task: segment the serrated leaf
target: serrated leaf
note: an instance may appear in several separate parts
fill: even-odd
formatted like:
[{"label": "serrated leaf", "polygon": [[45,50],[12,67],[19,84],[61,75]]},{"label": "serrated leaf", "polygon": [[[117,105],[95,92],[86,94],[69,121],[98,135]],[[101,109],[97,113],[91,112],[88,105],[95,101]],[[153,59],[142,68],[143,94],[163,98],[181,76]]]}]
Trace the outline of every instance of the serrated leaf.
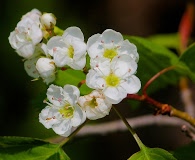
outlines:
[{"label": "serrated leaf", "polygon": [[0,137],[0,160],[55,160],[70,160],[70,159],[58,144],[52,144],[50,143],[39,139],[26,137]]},{"label": "serrated leaf", "polygon": [[177,160],[172,154],[165,150],[160,148],[151,148],[145,147],[143,148],[138,152],[132,155],[128,160]]},{"label": "serrated leaf", "polygon": [[179,59],[180,63],[179,63],[178,67],[180,67],[182,72],[187,75],[194,81],[195,81],[195,43],[193,44],[183,53]]},{"label": "serrated leaf", "polygon": [[174,151],[173,155],[179,160],[191,160],[195,159],[195,142],[193,142],[185,146],[179,148]]},{"label": "serrated leaf", "polygon": [[[138,64],[137,74],[136,74],[140,79],[143,87],[149,79],[163,69],[169,67],[178,63],[178,57],[171,51],[165,47],[156,44],[146,39],[140,37],[130,36],[124,36],[124,38],[126,38],[132,43],[136,45],[138,50],[139,56],[140,58]],[[179,77],[177,71],[172,70],[162,75],[155,81],[152,84],[148,89],[148,93],[151,93],[170,84],[173,85],[173,84],[177,84]]]}]

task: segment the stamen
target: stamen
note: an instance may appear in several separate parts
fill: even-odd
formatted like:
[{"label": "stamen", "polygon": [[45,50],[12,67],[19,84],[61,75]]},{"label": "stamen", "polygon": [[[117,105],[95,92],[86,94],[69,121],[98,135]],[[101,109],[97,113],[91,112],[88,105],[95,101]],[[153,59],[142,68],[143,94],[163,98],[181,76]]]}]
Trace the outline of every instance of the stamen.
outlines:
[{"label": "stamen", "polygon": [[52,62],[49,62],[49,63],[54,65],[55,64],[52,60]]},{"label": "stamen", "polygon": [[57,48],[55,46],[53,49],[53,52],[56,52],[57,50]]}]

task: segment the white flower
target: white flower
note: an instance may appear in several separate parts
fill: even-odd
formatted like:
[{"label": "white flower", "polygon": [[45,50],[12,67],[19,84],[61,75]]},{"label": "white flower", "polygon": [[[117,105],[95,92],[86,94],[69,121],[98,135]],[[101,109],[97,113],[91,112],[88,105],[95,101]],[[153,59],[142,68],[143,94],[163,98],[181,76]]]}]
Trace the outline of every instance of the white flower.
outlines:
[{"label": "white flower", "polygon": [[84,111],[85,110],[87,118],[91,120],[94,120],[105,117],[107,115],[109,115],[110,110],[112,106],[112,105],[105,97],[100,91],[95,90],[90,93],[90,94],[83,96],[79,97],[78,104],[82,107]]},{"label": "white flower", "polygon": [[86,45],[84,41],[84,37],[82,32],[81,31],[78,27],[68,27],[64,32],[62,36],[55,36],[50,39],[47,44],[48,50],[50,55],[53,56],[56,66],[61,67],[67,65],[74,69],[78,70],[82,70],[84,67],[86,63]]},{"label": "white flower", "polygon": [[102,58],[97,58],[97,60],[92,62],[97,63],[91,65],[96,67],[92,68],[94,69],[90,69],[86,77],[86,83],[89,87],[94,89],[101,90],[108,100],[113,104],[117,104],[127,96],[127,94],[133,94],[138,92],[141,87],[141,83],[139,79],[134,75],[137,69],[137,64],[131,56],[126,54],[124,55],[118,56],[114,58],[113,58],[111,62],[108,59],[104,61],[103,62]]},{"label": "white flower", "polygon": [[101,34],[96,34],[90,37],[87,42],[87,50],[90,57],[91,58],[102,57],[111,60],[116,56],[121,56],[119,55],[127,54],[131,56],[137,63],[139,59],[139,55],[138,55],[136,46],[128,41],[129,40],[123,40],[123,38],[122,34],[111,29],[107,29]]},{"label": "white flower", "polygon": [[66,137],[67,137],[80,125],[86,120],[86,116],[85,113],[80,107],[77,103],[80,93],[77,87],[70,85],[65,85],[64,88],[57,86],[53,85],[50,85],[47,91],[47,96],[48,100],[52,103],[45,102],[49,105],[43,109],[39,115],[39,120],[47,129],[52,128],[56,134]]},{"label": "white flower", "polygon": [[35,49],[35,46],[42,40],[43,36],[42,29],[41,31],[39,20],[37,19],[41,16],[40,15],[36,13],[39,11],[33,11],[27,14],[22,17],[21,21],[19,21],[14,31],[11,32],[9,37],[8,38],[10,45],[15,49],[19,56],[20,56],[27,59],[31,57],[34,53]]}]

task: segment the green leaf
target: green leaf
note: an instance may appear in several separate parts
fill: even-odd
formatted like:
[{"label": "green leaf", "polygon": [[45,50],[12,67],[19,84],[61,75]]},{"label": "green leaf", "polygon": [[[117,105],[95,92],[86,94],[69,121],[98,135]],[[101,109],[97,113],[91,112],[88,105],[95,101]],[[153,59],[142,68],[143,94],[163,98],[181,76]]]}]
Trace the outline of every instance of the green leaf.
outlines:
[{"label": "green leaf", "polygon": [[188,48],[181,56],[179,59],[180,63],[178,64],[178,68],[180,68],[181,72],[186,75],[188,75],[191,79],[191,80],[195,81],[195,43],[193,44],[189,47]]},{"label": "green leaf", "polygon": [[89,94],[92,90],[92,89],[88,87],[84,82],[84,84],[80,84],[82,81],[86,79],[86,76],[82,71],[78,70],[68,69],[64,71],[63,70],[59,70],[57,73],[57,77],[55,81],[54,80],[54,84],[58,85],[63,87],[65,84],[69,84],[77,86],[80,86],[79,91],[80,89],[80,94],[83,95]]},{"label": "green leaf", "polygon": [[171,33],[167,34],[163,34],[153,35],[147,38],[148,39],[153,42],[159,45],[169,48],[179,50],[180,43],[179,34],[177,33]]},{"label": "green leaf", "polygon": [[[140,58],[138,64],[137,74],[136,74],[140,79],[143,87],[149,79],[163,69],[169,67],[178,63],[178,57],[171,51],[165,47],[161,46],[146,39],[140,37],[130,36],[124,36],[124,38],[126,38],[132,43],[136,45],[138,50],[139,56]],[[162,75],[156,80],[154,81],[148,89],[148,93],[151,93],[160,89],[170,84],[173,85],[173,84],[177,84],[179,76],[178,72],[173,70]]]},{"label": "green leaf", "polygon": [[174,151],[173,155],[179,160],[193,160],[195,156],[195,142],[193,142],[185,146],[179,148]]},{"label": "green leaf", "polygon": [[176,160],[176,159],[172,154],[165,150],[160,148],[151,148],[145,147],[143,148],[138,152],[132,155],[128,160]]},{"label": "green leaf", "polygon": [[48,142],[38,139],[26,137],[0,137],[0,160],[55,160],[70,160],[70,159],[58,144],[52,144]]},{"label": "green leaf", "polygon": [[82,95],[86,95],[92,92],[94,90],[90,88],[86,85],[86,82],[84,85],[83,83],[79,89],[80,89],[80,94]]},{"label": "green leaf", "polygon": [[69,84],[77,86],[79,85],[81,81],[86,79],[86,78],[85,74],[82,71],[78,70],[68,69],[66,70],[59,70],[57,73],[56,80],[54,82],[55,84],[63,87],[65,84]]}]

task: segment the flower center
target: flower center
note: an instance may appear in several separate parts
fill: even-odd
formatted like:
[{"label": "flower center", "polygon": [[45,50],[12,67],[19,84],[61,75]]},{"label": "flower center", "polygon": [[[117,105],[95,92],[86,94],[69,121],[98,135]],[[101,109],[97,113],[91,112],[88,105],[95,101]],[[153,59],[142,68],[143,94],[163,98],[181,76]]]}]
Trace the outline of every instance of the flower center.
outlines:
[{"label": "flower center", "polygon": [[70,58],[73,58],[74,53],[74,49],[72,45],[68,48],[68,54]]},{"label": "flower center", "polygon": [[112,72],[110,75],[105,78],[106,83],[108,86],[115,87],[119,84],[120,80],[120,78],[114,74]]},{"label": "flower center", "polygon": [[85,105],[88,106],[92,107],[90,108],[95,108],[97,105],[96,98],[94,98],[90,101],[86,101]]},{"label": "flower center", "polygon": [[59,111],[62,115],[63,117],[68,118],[73,117],[73,115],[74,111],[73,106],[69,105],[71,104],[67,104],[60,109],[59,110]]},{"label": "flower center", "polygon": [[103,56],[112,60],[117,54],[117,53],[116,49],[105,49],[104,54],[103,52]]}]

